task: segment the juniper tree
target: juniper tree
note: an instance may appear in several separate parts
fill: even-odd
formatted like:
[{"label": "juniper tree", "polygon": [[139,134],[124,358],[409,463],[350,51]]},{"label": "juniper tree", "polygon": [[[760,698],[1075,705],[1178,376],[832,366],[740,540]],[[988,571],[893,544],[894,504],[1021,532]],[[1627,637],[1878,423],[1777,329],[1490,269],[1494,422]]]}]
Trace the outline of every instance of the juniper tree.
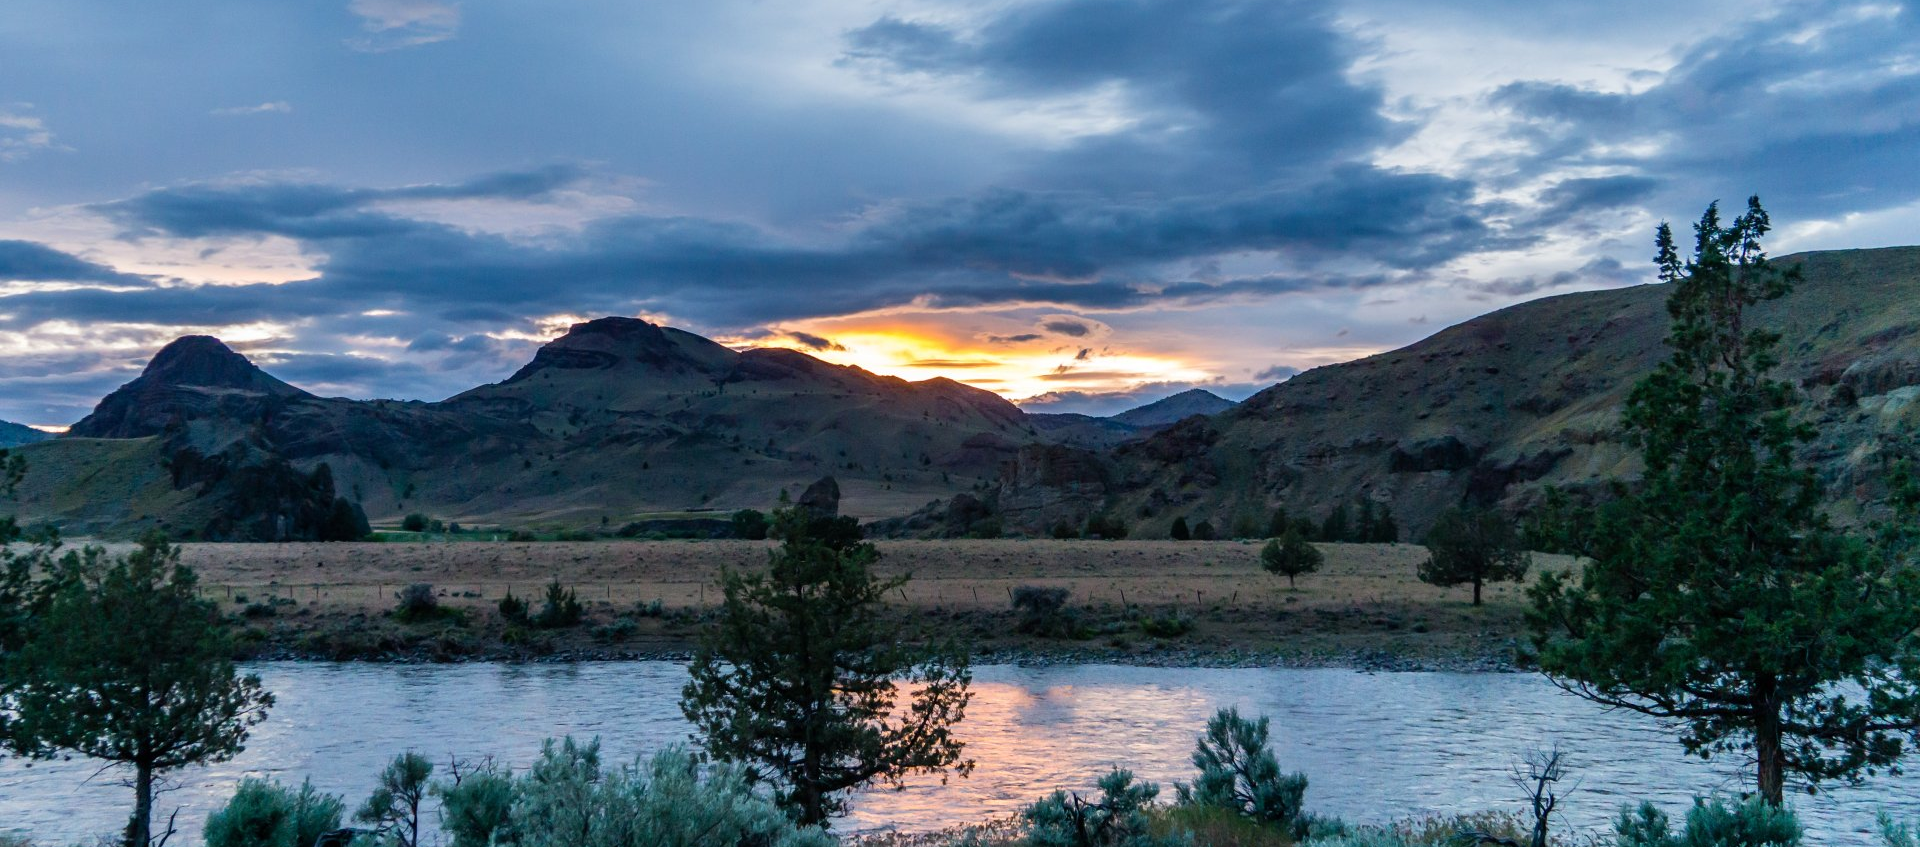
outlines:
[{"label": "juniper tree", "polygon": [[1472,605],[1481,606],[1483,583],[1524,579],[1531,560],[1513,523],[1496,511],[1471,507],[1453,507],[1442,513],[1428,533],[1424,542],[1430,557],[1418,567],[1417,577],[1423,582],[1442,587],[1472,584]]},{"label": "juniper tree", "polygon": [[1288,527],[1280,538],[1269,540],[1261,552],[1260,556],[1263,568],[1273,574],[1285,576],[1289,581],[1289,589],[1293,588],[1298,575],[1317,571],[1323,561],[1323,556],[1318,549],[1308,542],[1297,527]]},{"label": "juniper tree", "polygon": [[1656,237],[1660,279],[1669,284],[1670,357],[1633,386],[1622,425],[1646,464],[1640,482],[1596,506],[1568,510],[1578,527],[1554,534],[1588,560],[1576,578],[1546,573],[1532,590],[1531,621],[1541,669],[1562,687],[1600,703],[1679,722],[1684,749],[1703,757],[1732,751],[1751,757],[1760,797],[1778,806],[1789,775],[1806,781],[1855,780],[1896,764],[1920,723],[1920,665],[1915,659],[1915,633],[1920,631],[1920,574],[1908,559],[1914,533],[1912,485],[1896,483],[1895,515],[1870,534],[1842,531],[1821,512],[1821,486],[1794,454],[1814,431],[1796,412],[1801,398],[1792,383],[1772,377],[1779,337],[1756,326],[1753,306],[1788,295],[1798,274],[1773,266],[1760,246],[1770,221],[1757,198],[1728,226],[1711,205],[1697,224],[1693,257],[1684,264],[1664,223]]},{"label": "juniper tree", "polygon": [[179,551],[155,533],[130,554],[110,559],[98,547],[66,555],[56,564],[18,650],[9,655],[0,683],[0,739],[21,755],[46,758],[72,753],[132,768],[136,804],[125,835],[128,847],[146,847],[154,840],[151,824],[156,777],[185,766],[228,760],[241,751],[249,729],[263,719],[274,698],[262,689],[257,675],[237,676],[231,658],[234,646],[216,604],[198,597],[195,574],[178,563]]},{"label": "juniper tree", "polygon": [[851,519],[811,516],[799,507],[775,510],[772,534],[782,540],[763,572],[722,574],[723,602],[716,621],[703,633],[682,698],[682,711],[698,731],[697,740],[716,759],[742,764],[775,786],[776,796],[804,825],[823,825],[845,806],[843,792],[878,781],[896,784],[908,774],[972,770],[951,730],[963,717],[971,678],[964,651],[951,647],[920,647],[901,642],[896,628],[880,618],[885,595],[905,583],[906,578],[879,579],[871,572],[878,551],[846,528]]}]

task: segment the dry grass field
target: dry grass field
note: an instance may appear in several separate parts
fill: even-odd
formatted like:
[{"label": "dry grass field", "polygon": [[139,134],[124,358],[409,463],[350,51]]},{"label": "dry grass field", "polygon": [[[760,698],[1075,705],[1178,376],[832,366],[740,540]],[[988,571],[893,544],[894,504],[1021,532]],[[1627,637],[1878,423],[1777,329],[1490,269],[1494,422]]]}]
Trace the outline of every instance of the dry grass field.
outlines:
[{"label": "dry grass field", "polygon": [[[1327,560],[1321,572],[1301,577],[1297,592],[1259,567],[1259,545],[1235,541],[881,541],[881,573],[913,575],[894,596],[892,613],[907,631],[965,639],[985,654],[1127,661],[1326,663],[1445,666],[1504,662],[1521,632],[1522,588],[1511,584],[1490,586],[1485,607],[1473,608],[1466,587],[1444,590],[1417,582],[1413,573],[1426,552],[1415,545],[1321,545]],[[701,614],[720,599],[714,585],[721,570],[762,567],[771,543],[731,541],[639,541],[524,544],[462,541],[439,543],[329,544],[188,544],[183,559],[200,573],[206,593],[249,615],[260,650],[267,655],[435,658],[564,655],[669,655],[690,650]],[[1041,639],[1016,635],[1009,595],[1021,584],[1067,587],[1081,637]],[[537,604],[550,579],[574,590],[588,608],[587,623],[567,630],[527,630],[500,619],[496,602],[509,591]],[[433,623],[402,625],[388,615],[401,586],[431,584],[444,607],[465,612]],[[1177,633],[1147,622],[1182,617],[1191,628]],[[1566,562],[1541,555],[1535,567],[1566,567]],[[655,600],[665,613],[653,617],[640,611]]]}]

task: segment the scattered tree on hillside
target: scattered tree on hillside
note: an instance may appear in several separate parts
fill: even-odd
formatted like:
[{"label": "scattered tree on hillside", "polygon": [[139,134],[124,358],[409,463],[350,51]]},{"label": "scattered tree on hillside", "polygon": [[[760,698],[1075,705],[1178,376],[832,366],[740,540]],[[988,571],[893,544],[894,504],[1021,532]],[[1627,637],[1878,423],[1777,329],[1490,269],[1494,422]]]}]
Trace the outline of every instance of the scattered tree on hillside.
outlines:
[{"label": "scattered tree on hillside", "polygon": [[1169,536],[1172,540],[1183,541],[1189,540],[1193,537],[1187,521],[1184,516],[1179,516],[1174,519],[1169,532]]},{"label": "scattered tree on hillside", "polygon": [[0,740],[19,754],[48,759],[69,752],[133,768],[135,807],[125,838],[130,847],[146,847],[157,839],[151,828],[156,777],[184,766],[227,760],[240,751],[250,728],[262,720],[273,701],[256,676],[238,676],[230,659],[234,648],[220,612],[211,601],[199,599],[194,573],[178,564],[179,552],[158,535],[151,535],[131,554],[109,560],[99,547],[65,556],[47,578],[42,611],[34,615],[21,647],[9,656],[0,684]]},{"label": "scattered tree on hillside", "polygon": [[1805,780],[1856,779],[1896,763],[1920,721],[1920,573],[1912,565],[1916,493],[1903,471],[1896,480],[1895,515],[1869,535],[1840,531],[1821,511],[1821,488],[1813,473],[1795,462],[1795,449],[1815,433],[1796,413],[1801,397],[1792,383],[1772,377],[1779,337],[1754,326],[1753,305],[1787,295],[1798,275],[1771,265],[1760,245],[1771,224],[1757,198],[1728,226],[1711,205],[1696,226],[1694,257],[1683,265],[1666,225],[1657,232],[1659,277],[1670,285],[1670,358],[1634,385],[1623,424],[1647,467],[1637,487],[1616,486],[1613,499],[1591,508],[1571,510],[1578,530],[1555,534],[1588,560],[1575,578],[1548,572],[1532,590],[1531,621],[1541,669],[1563,687],[1597,702],[1681,722],[1684,748],[1702,757],[1735,750],[1754,761],[1759,796],[1777,807],[1789,775]]},{"label": "scattered tree on hillside", "polygon": [[1319,533],[1319,540],[1333,542],[1346,542],[1349,538],[1351,520],[1347,504],[1342,503],[1335,506],[1322,523]]},{"label": "scattered tree on hillside", "polygon": [[1424,542],[1430,557],[1418,567],[1418,579],[1442,588],[1471,583],[1473,590],[1472,605],[1481,606],[1483,584],[1488,582],[1517,581],[1525,578],[1531,559],[1512,521],[1496,511],[1474,507],[1453,507],[1442,513],[1428,533]]},{"label": "scattered tree on hillside", "polygon": [[1217,536],[1216,529],[1210,521],[1206,520],[1202,520],[1193,526],[1191,533],[1193,540],[1208,541],[1214,540]]},{"label": "scattered tree on hillside", "polygon": [[1269,519],[1266,532],[1266,538],[1279,538],[1285,535],[1289,529],[1293,528],[1292,520],[1284,506],[1275,509]]},{"label": "scattered tree on hillside", "polygon": [[973,763],[961,759],[963,745],[952,734],[970,698],[966,652],[953,647],[925,648],[902,643],[897,628],[880,619],[885,596],[907,578],[880,579],[870,569],[879,556],[872,544],[861,541],[853,519],[812,515],[799,506],[774,511],[773,532],[782,542],[764,572],[722,574],[723,603],[717,619],[703,635],[682,697],[682,711],[698,731],[700,744],[717,759],[741,763],[775,786],[776,796],[805,825],[821,825],[845,807],[844,792],[877,781],[895,783],[911,773],[970,772]]},{"label": "scattered tree on hillside", "polygon": [[1319,550],[1306,540],[1297,527],[1289,527],[1281,538],[1269,540],[1261,552],[1262,567],[1269,572],[1284,576],[1289,580],[1289,589],[1295,588],[1296,576],[1317,571],[1323,562],[1323,557]]}]

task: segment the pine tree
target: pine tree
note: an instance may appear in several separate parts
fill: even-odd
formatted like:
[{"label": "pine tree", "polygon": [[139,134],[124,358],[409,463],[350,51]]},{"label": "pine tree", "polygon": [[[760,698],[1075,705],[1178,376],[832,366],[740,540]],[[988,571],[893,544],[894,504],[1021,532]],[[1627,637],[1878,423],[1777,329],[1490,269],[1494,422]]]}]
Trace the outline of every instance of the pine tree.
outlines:
[{"label": "pine tree", "polygon": [[1170,529],[1169,535],[1172,540],[1183,541],[1190,540],[1192,536],[1187,520],[1183,515],[1175,518]]},{"label": "pine tree", "polygon": [[1349,540],[1350,526],[1350,518],[1347,503],[1340,503],[1330,512],[1320,528],[1319,535],[1319,540],[1330,542],[1345,542]]},{"label": "pine tree", "polygon": [[1281,538],[1270,540],[1261,551],[1261,560],[1264,569],[1271,573],[1288,577],[1290,590],[1295,587],[1295,580],[1298,575],[1315,572],[1323,562],[1323,555],[1294,527],[1289,527]]},{"label": "pine tree", "polygon": [[1443,588],[1470,583],[1473,589],[1472,604],[1481,606],[1483,583],[1522,580],[1530,566],[1530,558],[1513,523],[1504,516],[1491,510],[1469,507],[1456,507],[1443,512],[1425,538],[1430,558],[1419,566],[1418,579]]},{"label": "pine tree", "polygon": [[901,642],[897,629],[879,617],[885,596],[907,579],[879,579],[871,573],[877,550],[829,519],[812,518],[796,506],[774,511],[774,535],[783,541],[764,572],[722,574],[724,601],[717,621],[703,634],[682,699],[682,711],[699,732],[700,744],[717,759],[741,763],[775,786],[777,798],[805,825],[823,825],[844,807],[843,793],[875,781],[895,783],[909,774],[972,770],[951,730],[963,717],[971,678],[965,652],[954,647],[922,648]]},{"label": "pine tree", "polygon": [[109,561],[98,547],[64,557],[49,578],[42,612],[35,614],[22,647],[9,657],[0,692],[0,739],[19,754],[48,759],[69,752],[132,768],[136,803],[125,838],[129,847],[146,847],[156,839],[151,827],[155,777],[181,767],[227,760],[242,750],[249,728],[263,720],[273,701],[256,676],[237,676],[231,660],[234,645],[215,604],[198,597],[195,574],[178,563],[179,551],[155,533],[131,554]]},{"label": "pine tree", "polygon": [[1757,198],[1727,227],[1711,205],[1697,225],[1694,257],[1683,265],[1665,224],[1657,233],[1659,277],[1669,285],[1670,357],[1633,387],[1623,425],[1647,466],[1636,488],[1616,487],[1613,499],[1595,507],[1568,509],[1578,526],[1551,534],[1588,559],[1576,579],[1547,573],[1532,590],[1531,620],[1541,668],[1562,687],[1600,703],[1679,722],[1684,749],[1700,756],[1734,751],[1753,760],[1759,796],[1777,807],[1790,774],[1804,780],[1855,779],[1895,764],[1920,722],[1920,642],[1920,573],[1911,564],[1915,496],[1903,473],[1896,482],[1895,515],[1870,536],[1837,530],[1822,512],[1820,483],[1794,456],[1814,430],[1795,415],[1800,398],[1793,384],[1772,377],[1779,337],[1753,325],[1752,306],[1788,295],[1797,275],[1771,265],[1759,243],[1771,225]]}]

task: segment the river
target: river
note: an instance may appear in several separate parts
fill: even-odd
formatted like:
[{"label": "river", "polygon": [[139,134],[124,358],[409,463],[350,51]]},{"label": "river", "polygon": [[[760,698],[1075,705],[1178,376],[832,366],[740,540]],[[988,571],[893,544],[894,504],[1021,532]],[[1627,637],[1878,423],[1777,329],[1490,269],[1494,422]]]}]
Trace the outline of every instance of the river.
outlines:
[{"label": "river", "polygon": [[[975,697],[960,733],[978,767],[968,780],[917,779],[906,790],[865,793],[842,828],[928,830],[1009,813],[1056,787],[1083,788],[1115,764],[1163,784],[1192,778],[1187,757],[1208,716],[1224,705],[1272,717],[1274,747],[1284,768],[1309,775],[1308,808],[1367,823],[1426,813],[1521,809],[1510,766],[1528,749],[1557,744],[1570,755],[1578,788],[1566,802],[1566,827],[1603,830],[1624,801],[1645,797],[1663,803],[1677,817],[1693,795],[1736,792],[1741,784],[1735,761],[1709,763],[1683,756],[1671,732],[1641,715],[1605,711],[1526,674],[1372,673],[1333,669],[1228,669],[999,665],[976,668]],[[252,665],[279,702],[234,761],[176,774],[177,788],[159,799],[161,813],[179,807],[180,842],[197,843],[201,822],[244,775],[268,775],[296,785],[303,777],[357,806],[387,757],[410,748],[437,761],[488,756],[518,767],[528,764],[548,736],[600,737],[608,761],[627,760],[688,736],[677,706],[685,665],[669,662],[419,665],[280,662]],[[131,792],[92,763],[0,761],[0,829],[30,834],[42,845],[81,843],[118,828],[131,804]],[[1794,800],[1816,844],[1864,842],[1878,810],[1920,818],[1920,779],[1880,777],[1862,788],[1838,788]]]}]

